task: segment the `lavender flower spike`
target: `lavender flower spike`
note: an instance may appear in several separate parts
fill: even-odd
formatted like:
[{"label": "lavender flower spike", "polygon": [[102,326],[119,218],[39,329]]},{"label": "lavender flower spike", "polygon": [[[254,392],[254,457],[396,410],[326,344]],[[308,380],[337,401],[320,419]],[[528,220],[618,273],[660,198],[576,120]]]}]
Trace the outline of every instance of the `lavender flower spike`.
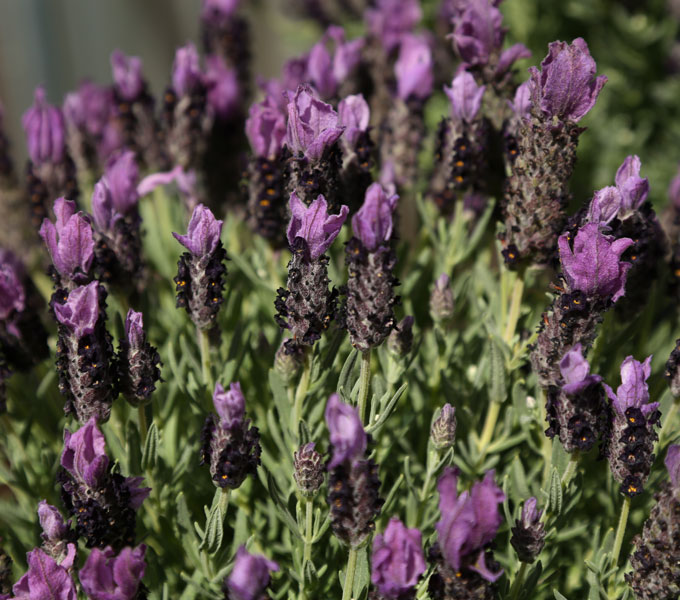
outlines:
[{"label": "lavender flower spike", "polygon": [[236,554],[233,570],[225,581],[225,587],[228,591],[230,600],[261,600],[270,582],[270,572],[279,570],[278,564],[260,555],[254,555],[247,552],[245,546],[240,546]]},{"label": "lavender flower spike", "polygon": [[425,561],[421,545],[421,532],[417,529],[407,529],[398,518],[391,518],[383,534],[377,534],[374,539],[372,548],[371,569],[371,581],[377,588],[382,598],[397,600],[407,596],[415,587],[419,579],[426,569]]},{"label": "lavender flower spike", "polygon": [[466,71],[461,71],[453,80],[450,88],[445,86],[444,90],[448,97],[451,103],[451,112],[452,118],[456,121],[470,123],[474,120],[479,111],[486,86],[478,86],[475,81],[473,75]]},{"label": "lavender flower spike", "polygon": [[45,96],[45,91],[43,87],[38,87],[35,91],[33,106],[26,111],[22,118],[22,124],[26,133],[28,150],[31,161],[36,165],[48,163],[57,164],[61,162],[65,155],[65,126],[63,116],[60,109],[47,103]]},{"label": "lavender flower spike", "polygon": [[574,247],[572,251],[566,234],[559,237],[558,243],[563,271],[571,290],[578,290],[588,295],[595,295],[605,298],[610,297],[614,303],[625,294],[626,275],[632,264],[620,260],[621,256],[625,250],[633,244],[633,240],[628,238],[614,239],[601,233],[597,223],[588,223],[579,230],[574,239]]},{"label": "lavender flower spike", "polygon": [[65,566],[60,565],[41,549],[37,548],[27,554],[28,570],[17,582],[12,589],[15,600],[77,600],[77,594],[76,587]]},{"label": "lavender flower spike", "polygon": [[352,219],[352,227],[354,234],[363,244],[367,250],[373,251],[391,238],[393,223],[392,214],[396,207],[399,196],[395,194],[388,196],[379,183],[373,183],[366,192],[364,203]]},{"label": "lavender flower spike", "polygon": [[142,544],[135,548],[125,547],[117,555],[110,546],[102,550],[94,548],[78,574],[84,591],[91,600],[135,600],[138,590],[145,572],[146,565],[144,559],[146,546]]},{"label": "lavender flower spike", "polygon": [[346,461],[352,462],[363,455],[366,449],[367,437],[356,408],[341,402],[339,394],[332,394],[329,398],[325,411],[325,419],[330,432],[330,441],[333,448],[333,456],[327,468],[331,470]]},{"label": "lavender flower spike", "polygon": [[201,204],[196,207],[193,213],[188,228],[187,236],[178,234],[173,232],[173,236],[196,257],[200,257],[208,255],[215,251],[220,240],[223,222],[222,220],[217,220],[211,210]]},{"label": "lavender flower spike", "polygon": [[349,207],[343,204],[338,215],[329,215],[326,201],[323,195],[319,195],[315,201],[307,208],[295,192],[290,195],[290,208],[292,216],[287,231],[287,238],[291,248],[294,246],[296,238],[301,238],[306,242],[310,259],[315,260],[325,253],[339,233],[345,221],[349,211]]},{"label": "lavender flower spike", "polygon": [[399,98],[405,101],[412,97],[423,101],[428,98],[432,92],[433,80],[433,58],[429,43],[425,37],[411,34],[407,34],[401,41],[399,56],[395,65],[395,73],[397,81],[397,94]]},{"label": "lavender flower spike", "polygon": [[521,518],[515,521],[515,525],[511,530],[512,532],[511,543],[521,561],[528,564],[533,563],[543,548],[545,543],[545,531],[541,518],[543,511],[537,509],[537,499],[531,496],[523,505],[521,513]]},{"label": "lavender flower spike", "polygon": [[581,38],[576,38],[571,45],[557,40],[549,45],[549,55],[542,61],[540,72],[535,66],[529,69],[531,81],[531,93],[534,106],[542,111],[546,116],[564,121],[578,122],[582,118],[592,109],[602,88],[607,80],[606,76],[595,77],[596,65],[590,54],[586,42]]},{"label": "lavender flower spike", "polygon": [[118,370],[121,391],[133,406],[138,406],[149,401],[151,395],[155,389],[156,382],[160,379],[160,371],[159,367],[160,359],[157,349],[148,343],[143,327],[143,314],[130,309],[126,317],[125,326],[125,338],[121,339],[118,355]]}]

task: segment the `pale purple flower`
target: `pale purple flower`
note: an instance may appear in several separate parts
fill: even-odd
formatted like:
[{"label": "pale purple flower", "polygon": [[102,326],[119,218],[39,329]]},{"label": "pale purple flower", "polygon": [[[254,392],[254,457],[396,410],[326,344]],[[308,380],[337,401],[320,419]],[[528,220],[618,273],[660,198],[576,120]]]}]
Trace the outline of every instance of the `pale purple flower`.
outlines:
[{"label": "pale purple flower", "polygon": [[170,171],[154,173],[143,178],[137,187],[137,192],[140,198],[150,193],[157,187],[174,183],[185,198],[188,205],[198,207],[198,200],[196,196],[196,174],[194,170],[185,171],[179,164]]},{"label": "pale purple flower", "polygon": [[377,0],[375,8],[366,9],[365,15],[367,26],[371,34],[380,39],[385,52],[389,53],[399,45],[404,34],[412,31],[415,26],[422,18],[422,12],[419,0]]},{"label": "pale purple flower", "polygon": [[15,600],[77,600],[77,594],[76,587],[65,566],[60,565],[40,548],[36,548],[27,554],[28,570],[16,583],[12,589]]},{"label": "pale purple flower", "polygon": [[476,572],[489,581],[496,581],[502,574],[502,570],[496,573],[491,572],[485,564],[484,546],[493,540],[502,521],[498,506],[506,497],[494,481],[494,471],[489,471],[482,482],[476,482],[470,491],[465,491],[459,497],[457,491],[458,470],[447,467],[438,482],[438,490],[440,495],[439,506],[441,517],[436,526],[441,552],[447,562],[456,570],[460,569],[465,558],[476,557],[474,563],[465,566]]},{"label": "pale purple flower", "polygon": [[421,535],[417,528],[409,529],[397,518],[391,518],[383,534],[377,534],[374,539],[372,548],[371,569],[371,581],[376,587],[383,598],[390,599],[398,599],[412,590],[416,585],[420,577],[426,571],[426,565],[423,553]]},{"label": "pale purple flower", "polygon": [[466,71],[460,71],[454,78],[450,88],[445,86],[444,90],[448,97],[451,103],[451,114],[454,121],[471,123],[477,115],[481,106],[482,99],[485,91],[485,86],[478,86],[472,74]]},{"label": "pale purple flower", "polygon": [[99,316],[99,283],[94,281],[85,286],[80,286],[74,289],[69,293],[65,304],[54,303],[54,311],[58,322],[64,325],[78,338],[93,333]]},{"label": "pale purple flower", "polygon": [[146,337],[143,328],[143,314],[132,309],[129,309],[125,321],[125,335],[131,349],[137,349],[142,347],[146,341]]},{"label": "pale purple flower", "polygon": [[93,416],[85,425],[72,434],[65,428],[64,433],[64,448],[61,458],[61,464],[73,477],[76,481],[92,489],[97,489],[108,469],[109,459],[105,450],[105,438],[97,426],[96,420]]},{"label": "pale purple flower", "polygon": [[142,73],[142,62],[140,58],[135,56],[127,56],[119,50],[115,50],[111,55],[110,59],[112,70],[115,88],[118,94],[123,100],[130,101],[134,100],[140,95],[143,90],[145,85]]},{"label": "pale purple flower", "polygon": [[588,221],[602,225],[606,225],[610,222],[617,216],[622,205],[622,199],[621,194],[618,188],[614,186],[608,186],[595,192],[590,204],[587,216]]},{"label": "pale purple flower", "polygon": [[327,47],[327,37],[324,35],[311,49],[308,56],[307,65],[307,73],[310,81],[322,97],[329,98],[335,94],[338,86],[338,82],[334,75],[332,68],[332,61],[331,54]]},{"label": "pale purple flower", "polygon": [[516,117],[524,119],[530,116],[531,102],[530,80],[527,80],[517,87],[513,101],[510,105]]},{"label": "pale purple flower", "polygon": [[258,156],[268,159],[272,159],[281,153],[286,133],[286,116],[280,110],[276,102],[270,95],[261,102],[251,105],[245,127],[252,150]]},{"label": "pale purple flower", "polygon": [[325,409],[325,418],[330,434],[330,441],[333,448],[333,456],[327,467],[330,470],[346,461],[352,462],[362,456],[366,449],[367,437],[356,408],[343,403],[340,399],[339,395],[334,393],[330,396]]},{"label": "pale purple flower", "polygon": [[571,290],[579,290],[588,295],[597,295],[604,298],[610,297],[614,303],[625,294],[626,275],[632,264],[620,261],[621,255],[635,242],[628,238],[615,239],[600,232],[598,223],[588,223],[579,229],[574,240],[574,247],[572,252],[566,233],[558,238],[558,243],[563,273]]},{"label": "pale purple flower", "polygon": [[111,196],[112,204],[116,211],[122,215],[126,215],[138,205],[139,195],[137,189],[139,178],[139,172],[134,152],[130,151],[125,151],[109,162],[106,167],[105,173],[105,177]]},{"label": "pale purple flower", "polygon": [[114,208],[109,189],[105,178],[102,178],[95,184],[92,196],[92,213],[95,224],[99,231],[108,232],[112,230],[115,223],[121,216]]},{"label": "pale purple flower", "polygon": [[233,116],[239,108],[241,97],[236,70],[228,67],[223,58],[217,55],[208,55],[205,59],[206,68],[205,73],[205,82],[207,89],[207,100],[208,104],[219,118],[225,120]]},{"label": "pale purple flower", "polygon": [[471,0],[461,3],[453,18],[454,31],[451,36],[456,50],[464,62],[470,65],[484,65],[488,64],[491,54],[502,46],[504,35],[504,31],[502,27],[502,15],[493,3],[488,0]]},{"label": "pale purple flower", "polygon": [[525,528],[529,529],[535,525],[540,521],[543,511],[537,509],[537,500],[535,497],[531,497],[525,501],[521,513],[521,522]]},{"label": "pale purple flower", "polygon": [[411,97],[423,100],[431,96],[433,83],[433,59],[431,49],[427,39],[421,35],[407,34],[402,39],[398,58],[395,64],[395,74],[397,82],[397,96],[404,101]]},{"label": "pale purple flower", "polygon": [[352,219],[352,228],[355,235],[369,251],[372,251],[391,238],[393,223],[392,214],[396,208],[399,196],[395,195],[388,196],[379,183],[372,183],[367,190],[364,202],[362,206]]},{"label": "pale purple flower", "polygon": [[22,125],[26,134],[28,151],[31,161],[37,165],[48,163],[58,164],[63,160],[65,152],[65,127],[62,112],[58,107],[48,104],[46,100],[44,87],[40,86],[35,91],[33,105],[24,114],[22,118]]},{"label": "pale purple flower", "polygon": [[335,41],[335,50],[333,56],[332,70],[334,77],[338,84],[343,83],[359,64],[361,60],[361,52],[365,44],[365,39],[359,38],[346,42],[344,29],[337,26],[330,26],[327,31],[328,36]]},{"label": "pale purple flower", "polygon": [[294,191],[290,197],[289,205],[291,212],[291,219],[287,231],[287,238],[291,249],[297,237],[304,239],[307,245],[311,260],[315,260],[327,250],[339,233],[348,215],[349,209],[346,205],[342,205],[338,215],[329,215],[327,203],[323,195],[319,195],[308,208],[298,197]]},{"label": "pale purple flower", "polygon": [[531,52],[524,44],[516,43],[505,50],[501,52],[495,69],[495,73],[497,77],[507,72],[517,60],[531,57]]},{"label": "pale purple flower", "polygon": [[680,487],[680,445],[669,445],[666,458],[664,462],[669,474],[671,484],[674,490],[678,490]]},{"label": "pale purple flower", "polygon": [[102,550],[98,548],[93,548],[85,563],[78,573],[83,589],[90,600],[134,600],[145,571],[146,565],[144,559],[146,546],[142,544],[135,548],[125,547],[116,555],[110,546]]},{"label": "pale purple flower", "polygon": [[203,78],[200,66],[200,61],[197,49],[193,43],[190,42],[184,46],[177,49],[174,60],[172,71],[172,84],[174,92],[179,96],[189,96],[196,91],[202,86]]},{"label": "pale purple flower", "polygon": [[194,210],[188,228],[188,232],[186,236],[172,232],[174,237],[195,256],[199,257],[211,254],[215,251],[220,240],[223,222],[222,220],[217,220],[211,211],[201,203]]},{"label": "pale purple flower", "polygon": [[304,154],[308,159],[315,161],[320,159],[325,149],[335,143],[342,134],[343,128],[338,126],[338,115],[330,104],[326,104],[317,97],[311,87],[305,84],[298,87],[294,95],[288,94],[289,103],[287,107],[288,115],[286,143],[294,154]]},{"label": "pale purple flower", "polygon": [[11,261],[7,261],[0,264],[0,320],[6,320],[15,310],[18,314],[23,311],[25,307],[25,291],[22,282],[22,275]]},{"label": "pale purple flower", "polygon": [[92,136],[99,136],[103,134],[111,116],[114,107],[113,95],[110,87],[101,86],[86,80],[81,82],[76,91],[67,94],[63,106],[63,113],[67,122],[83,129]]},{"label": "pale purple flower", "polygon": [[278,564],[260,555],[253,555],[247,552],[244,546],[240,546],[236,553],[234,566],[226,581],[226,586],[229,591],[229,597],[233,600],[260,600],[270,582],[270,572],[279,570]]},{"label": "pale purple flower", "polygon": [[636,155],[632,155],[627,157],[617,171],[615,178],[616,185],[621,195],[621,207],[620,212],[622,216],[638,209],[646,201],[649,191],[649,183],[648,178],[641,178],[640,173],[641,163],[640,158]]},{"label": "pale purple flower", "polygon": [[650,356],[642,363],[636,360],[631,356],[627,356],[620,366],[621,384],[617,389],[616,394],[606,383],[604,386],[613,406],[620,415],[625,416],[626,410],[630,407],[639,408],[646,417],[660,406],[658,402],[649,402],[650,398],[647,381],[651,373],[651,362],[652,356]]},{"label": "pale purple flower", "polygon": [[596,65],[590,54],[586,42],[581,38],[576,38],[571,45],[560,41],[552,42],[549,46],[549,53],[542,62],[540,71],[534,67],[529,68],[533,104],[550,118],[555,117],[563,121],[577,122],[592,109],[602,88],[607,80],[606,76],[595,77]]},{"label": "pale purple flower", "polygon": [[94,258],[94,242],[92,229],[88,220],[83,212],[76,213],[75,202],[59,198],[54,202],[55,224],[45,218],[39,232],[47,247],[55,267],[60,274],[68,277],[77,282],[84,281]]},{"label": "pale purple flower", "polygon": [[368,104],[362,94],[348,96],[339,102],[338,109],[339,125],[345,127],[343,139],[352,147],[360,136],[368,130],[370,119],[370,109]]},{"label": "pale purple flower", "polygon": [[[318,43],[313,46],[307,57],[306,66],[306,77],[318,91],[322,97],[328,98],[335,95],[339,87],[357,66],[361,59],[361,50],[364,44],[364,40],[360,38],[349,42],[346,41],[344,31],[341,27],[332,25],[324,34]],[[329,42],[333,42],[334,48],[332,53],[328,48]]]},{"label": "pale purple flower", "polygon": [[225,391],[220,382],[216,383],[213,395],[213,402],[217,413],[220,418],[221,426],[226,429],[230,429],[235,426],[240,425],[243,421],[245,413],[245,400],[239,382],[231,383],[229,391]]},{"label": "pale purple flower", "polygon": [[602,379],[600,375],[590,374],[590,366],[587,360],[583,357],[581,344],[577,343],[568,351],[563,356],[559,364],[560,371],[564,382],[561,389],[568,394],[575,394],[579,392],[590,385],[599,383]]},{"label": "pale purple flower", "polygon": [[47,503],[45,499],[38,504],[38,514],[39,522],[43,532],[40,537],[47,541],[60,541],[64,539],[69,531],[69,527],[65,522],[61,514],[57,508]]}]

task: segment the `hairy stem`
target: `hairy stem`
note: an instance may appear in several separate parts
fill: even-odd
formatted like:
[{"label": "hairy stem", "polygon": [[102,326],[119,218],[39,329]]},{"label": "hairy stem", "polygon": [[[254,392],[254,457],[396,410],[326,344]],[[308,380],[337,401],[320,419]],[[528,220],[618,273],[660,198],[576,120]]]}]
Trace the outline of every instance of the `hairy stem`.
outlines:
[{"label": "hairy stem", "polygon": [[510,595],[510,600],[517,600],[522,589],[526,573],[527,568],[528,564],[522,561],[519,569],[512,584]]},{"label": "hairy stem", "polygon": [[209,334],[207,330],[200,330],[199,333],[201,357],[202,373],[203,382],[208,388],[209,392],[212,392],[213,385],[211,371],[210,347]]},{"label": "hairy stem", "polygon": [[357,560],[357,550],[353,548],[350,548],[349,552],[344,586],[342,600],[350,600],[352,597],[353,586]]},{"label": "hairy stem", "polygon": [[311,357],[308,351],[305,355],[303,370],[295,393],[294,402],[294,413],[293,415],[294,421],[291,428],[291,434],[295,437],[297,437],[298,428],[302,415],[303,404],[309,388],[311,373]]},{"label": "hairy stem", "polygon": [[363,425],[366,408],[366,403],[368,398],[370,382],[370,371],[371,351],[370,349],[362,353],[359,388],[359,393],[357,402],[360,419]]}]

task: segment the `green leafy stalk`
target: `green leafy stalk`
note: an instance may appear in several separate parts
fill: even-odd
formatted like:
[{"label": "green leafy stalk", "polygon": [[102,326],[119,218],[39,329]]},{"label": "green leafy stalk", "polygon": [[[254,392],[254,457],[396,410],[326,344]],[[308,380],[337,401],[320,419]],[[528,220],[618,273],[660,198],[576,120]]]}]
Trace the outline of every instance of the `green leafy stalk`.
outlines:
[{"label": "green leafy stalk", "polygon": [[211,370],[210,345],[208,330],[200,330],[199,332],[201,359],[202,373],[203,383],[211,393],[213,389],[213,384]]},{"label": "green leafy stalk", "polygon": [[352,596],[354,580],[357,562],[358,551],[354,548],[350,548],[348,557],[347,568],[345,578],[345,582],[343,591],[342,600],[350,600]]},{"label": "green leafy stalk", "polygon": [[370,373],[371,351],[370,349],[362,353],[361,360],[361,365],[359,387],[359,392],[357,404],[361,422],[364,423],[364,418],[366,410],[366,403],[368,398],[370,382]]}]

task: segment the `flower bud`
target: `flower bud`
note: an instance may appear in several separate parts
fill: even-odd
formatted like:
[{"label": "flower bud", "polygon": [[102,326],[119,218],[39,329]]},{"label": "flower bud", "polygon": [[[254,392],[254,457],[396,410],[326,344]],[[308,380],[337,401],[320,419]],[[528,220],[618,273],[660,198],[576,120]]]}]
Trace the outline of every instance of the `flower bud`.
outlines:
[{"label": "flower bud", "polygon": [[446,450],[454,445],[457,423],[455,415],[455,408],[448,403],[442,407],[439,415],[432,424],[430,434],[432,442],[436,449],[440,451]]},{"label": "flower bud", "polygon": [[298,375],[302,367],[304,360],[304,348],[299,346],[293,346],[290,351],[284,341],[280,346],[275,355],[274,365],[274,369],[281,377],[286,385],[290,385]]},{"label": "flower bud", "polygon": [[534,562],[544,546],[545,540],[545,535],[544,526],[541,521],[542,511],[537,510],[537,501],[535,497],[530,497],[524,504],[522,509],[521,518],[515,521],[515,526],[511,530],[512,532],[511,543],[521,561],[529,564]]},{"label": "flower bud", "polygon": [[407,316],[399,322],[397,326],[390,334],[387,341],[388,350],[396,357],[404,357],[410,353],[413,341],[413,334],[412,329],[414,321],[414,316]]},{"label": "flower bud", "polygon": [[449,320],[453,316],[454,310],[454,300],[453,293],[450,286],[450,280],[447,274],[442,273],[437,280],[430,296],[430,314],[435,322],[441,322]]},{"label": "flower bud", "polygon": [[314,442],[310,442],[300,447],[294,454],[294,478],[301,494],[306,497],[314,497],[317,493],[323,483],[324,477],[324,466],[321,454],[316,451]]}]

